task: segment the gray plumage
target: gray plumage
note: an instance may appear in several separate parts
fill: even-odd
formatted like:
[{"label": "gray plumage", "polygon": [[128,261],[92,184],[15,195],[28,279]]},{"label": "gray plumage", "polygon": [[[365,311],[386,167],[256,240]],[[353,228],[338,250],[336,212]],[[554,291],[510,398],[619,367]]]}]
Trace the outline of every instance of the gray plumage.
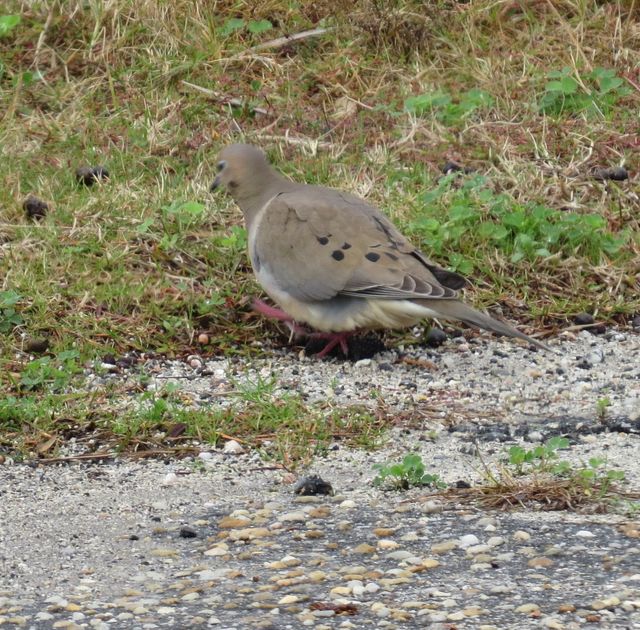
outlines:
[{"label": "gray plumage", "polygon": [[251,145],[235,144],[224,148],[219,157],[218,174],[211,189],[224,185],[244,214],[248,234],[249,254],[256,277],[268,295],[296,322],[308,324],[319,331],[342,332],[365,328],[394,328],[410,326],[427,317],[459,321],[504,335],[520,338],[544,349],[549,348],[509,325],[476,310],[459,300],[459,291],[465,284],[464,277],[439,267],[413,246],[378,209],[351,194],[324,187],[295,183],[283,177],[270,166],[261,150]]}]

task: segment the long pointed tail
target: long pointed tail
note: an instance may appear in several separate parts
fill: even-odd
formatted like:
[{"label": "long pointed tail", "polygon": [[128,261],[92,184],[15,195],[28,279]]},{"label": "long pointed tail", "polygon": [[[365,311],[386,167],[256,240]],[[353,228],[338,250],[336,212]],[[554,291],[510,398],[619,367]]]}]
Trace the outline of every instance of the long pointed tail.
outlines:
[{"label": "long pointed tail", "polygon": [[547,351],[554,352],[556,351],[542,343],[528,336],[511,326],[502,321],[493,318],[457,300],[440,300],[435,303],[431,300],[416,300],[417,303],[427,306],[431,310],[437,312],[439,317],[446,319],[451,319],[458,320],[466,324],[492,331],[507,336],[519,338]]}]

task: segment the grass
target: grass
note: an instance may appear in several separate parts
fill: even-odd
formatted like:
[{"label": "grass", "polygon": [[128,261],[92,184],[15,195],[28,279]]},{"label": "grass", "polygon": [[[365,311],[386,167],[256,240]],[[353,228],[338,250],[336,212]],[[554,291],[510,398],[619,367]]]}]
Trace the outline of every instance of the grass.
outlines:
[{"label": "grass", "polygon": [[[249,343],[258,336],[275,336],[275,328],[250,312],[251,297],[260,293],[251,276],[240,215],[227,198],[208,194],[218,150],[230,141],[247,140],[264,146],[281,170],[293,178],[355,191],[381,207],[439,263],[471,275],[475,285],[467,297],[482,307],[499,302],[511,316],[532,327],[560,328],[577,312],[589,310],[601,320],[622,323],[640,310],[640,203],[632,182],[600,182],[590,176],[591,168],[625,165],[633,177],[637,169],[638,92],[637,3],[578,0],[526,4],[486,1],[470,3],[358,0],[354,2],[191,2],[27,2],[7,0],[0,15],[0,397],[29,400],[45,414],[73,404],[77,418],[93,418],[94,410],[68,396],[82,366],[100,356],[139,349],[179,357],[196,349],[211,354],[258,353]],[[111,177],[87,188],[76,183],[75,169],[86,165],[107,167]],[[30,193],[48,202],[49,212],[40,220],[27,218],[21,204]],[[326,33],[281,46],[258,48],[279,36],[325,27]],[[476,172],[442,177],[439,168],[450,159]],[[46,339],[48,352],[33,361],[30,346]],[[16,420],[5,420],[0,431],[10,431]]]}]

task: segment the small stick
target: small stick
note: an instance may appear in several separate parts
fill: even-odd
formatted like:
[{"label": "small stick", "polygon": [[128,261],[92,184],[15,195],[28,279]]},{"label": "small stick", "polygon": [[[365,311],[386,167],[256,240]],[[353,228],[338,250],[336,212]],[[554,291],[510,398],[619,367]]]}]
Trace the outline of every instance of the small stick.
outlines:
[{"label": "small stick", "polygon": [[240,57],[255,52],[266,49],[281,48],[289,43],[323,35],[335,29],[335,27],[325,28],[322,27],[301,32],[291,35],[287,35],[253,46],[235,57]]}]

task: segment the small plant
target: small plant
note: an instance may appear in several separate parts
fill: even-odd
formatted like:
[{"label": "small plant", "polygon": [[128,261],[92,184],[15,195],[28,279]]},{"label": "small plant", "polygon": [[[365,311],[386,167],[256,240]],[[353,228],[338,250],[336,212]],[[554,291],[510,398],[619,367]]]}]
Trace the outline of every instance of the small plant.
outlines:
[{"label": "small plant", "polygon": [[[453,190],[452,185],[455,175],[444,176],[435,188],[422,195],[423,208],[419,217],[409,224],[409,230],[419,236],[430,250],[440,257],[448,257],[449,267],[465,275],[470,274],[475,267],[466,246],[472,234],[476,243],[502,250],[513,263],[528,260],[545,259],[559,253],[569,256],[581,254],[598,263],[603,257],[616,255],[629,240],[629,233],[624,231],[615,234],[608,231],[605,218],[597,214],[582,214],[558,211],[540,204],[519,204],[507,195],[495,193],[488,187],[486,178],[479,175],[471,176]],[[447,212],[443,217],[442,208],[446,206]]]},{"label": "small plant", "polygon": [[565,67],[561,70],[555,70],[547,74],[547,78],[551,79],[545,86],[545,90],[540,100],[539,110],[544,113],[554,115],[585,113],[607,115],[616,104],[619,99],[631,93],[623,78],[616,76],[615,71],[599,67],[582,76],[579,82],[573,75],[573,70],[569,67]]},{"label": "small plant", "polygon": [[510,464],[516,467],[517,474],[524,474],[526,471],[524,466],[528,464],[534,472],[549,472],[553,470],[555,463],[558,458],[557,450],[568,448],[569,442],[568,438],[554,437],[548,440],[544,445],[540,445],[530,450],[526,450],[519,446],[514,446],[509,449],[508,454]]},{"label": "small plant", "polygon": [[256,35],[272,29],[273,27],[272,23],[268,20],[264,19],[260,20],[252,20],[246,21],[240,18],[229,18],[220,29],[220,34],[225,37],[226,37],[236,32],[242,31],[246,29],[250,33]]},{"label": "small plant", "polygon": [[597,400],[596,405],[597,415],[598,419],[603,423],[606,418],[607,412],[607,408],[611,406],[611,401],[608,397],[604,397]]},{"label": "small plant", "polygon": [[417,95],[407,98],[404,103],[404,110],[419,117],[431,113],[446,126],[453,126],[468,117],[477,110],[491,107],[495,101],[488,92],[475,88],[463,93],[455,101],[447,92],[439,91]]},{"label": "small plant", "polygon": [[15,291],[10,290],[8,291],[0,291],[0,333],[7,333],[12,331],[17,326],[21,325],[24,322],[22,316],[16,311],[15,307],[23,298]]},{"label": "small plant", "polygon": [[590,458],[585,466],[575,471],[572,478],[583,485],[587,493],[591,494],[595,493],[600,498],[607,494],[610,489],[613,482],[618,481],[623,481],[625,478],[625,471],[608,468],[606,460],[601,458]]},{"label": "small plant", "polygon": [[21,17],[18,15],[0,15],[0,38],[1,38],[9,34],[13,29],[19,25],[21,21]]},{"label": "small plant", "polygon": [[60,352],[56,357],[45,356],[31,361],[23,369],[20,379],[20,385],[25,390],[38,390],[47,388],[53,391],[60,391],[68,385],[73,377],[81,371],[77,361],[79,353],[74,350]]},{"label": "small plant", "polygon": [[378,471],[378,475],[373,480],[374,485],[379,486],[389,482],[395,489],[400,489],[405,490],[411,487],[418,486],[426,486],[438,488],[443,488],[447,485],[440,481],[438,474],[429,474],[425,472],[425,466],[420,456],[416,454],[410,454],[405,456],[402,462],[394,464],[375,464],[374,469]]}]

